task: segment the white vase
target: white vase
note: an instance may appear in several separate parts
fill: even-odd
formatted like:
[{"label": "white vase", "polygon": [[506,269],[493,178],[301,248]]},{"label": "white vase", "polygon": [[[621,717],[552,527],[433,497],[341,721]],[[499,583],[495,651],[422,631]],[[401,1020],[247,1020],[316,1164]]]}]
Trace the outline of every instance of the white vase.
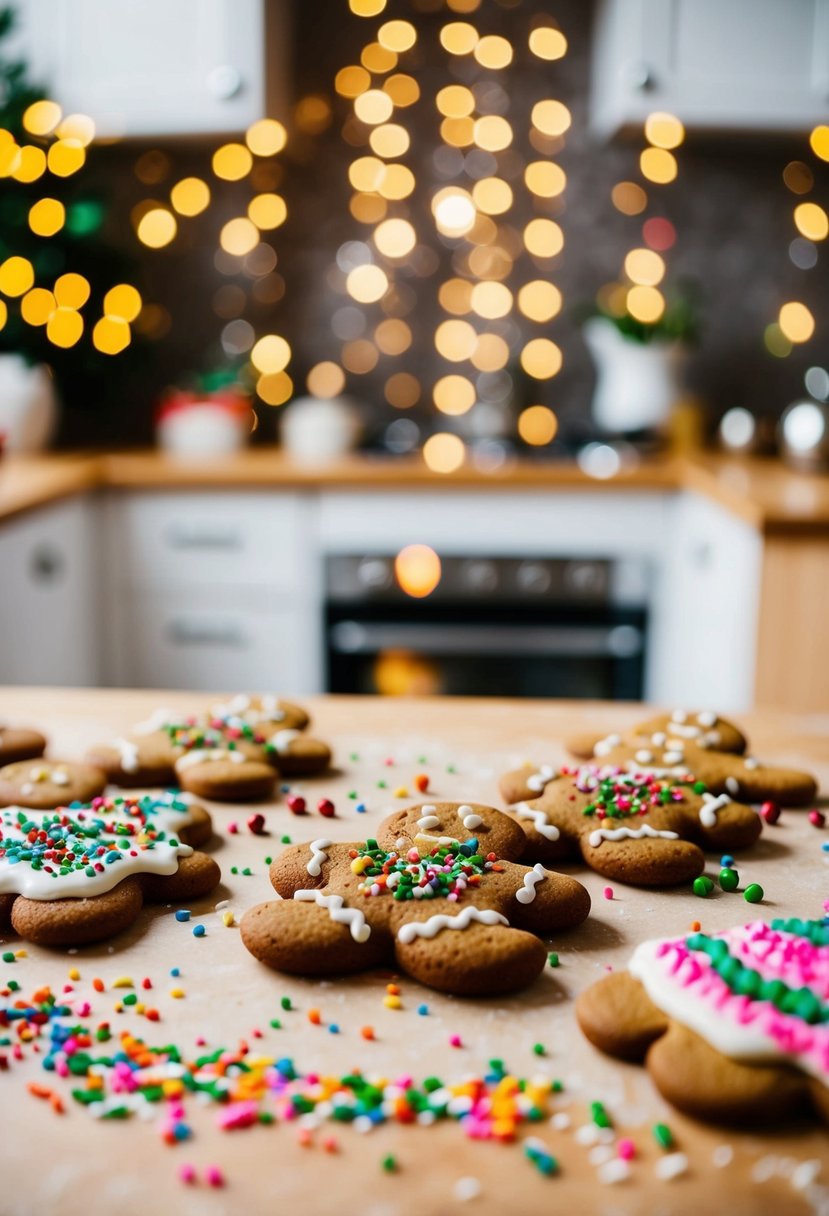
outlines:
[{"label": "white vase", "polygon": [[595,422],[603,431],[621,433],[663,428],[673,405],[682,394],[681,378],[688,350],[681,342],[656,340],[643,344],[626,337],[609,321],[603,318],[592,318],[584,326],[583,333],[597,369],[597,381],[592,403],[592,411]]},{"label": "white vase", "polygon": [[29,453],[41,450],[47,446],[55,431],[58,413],[57,397],[51,373],[42,365],[29,366],[20,354],[0,354],[0,433],[4,438],[3,448],[8,452]]}]

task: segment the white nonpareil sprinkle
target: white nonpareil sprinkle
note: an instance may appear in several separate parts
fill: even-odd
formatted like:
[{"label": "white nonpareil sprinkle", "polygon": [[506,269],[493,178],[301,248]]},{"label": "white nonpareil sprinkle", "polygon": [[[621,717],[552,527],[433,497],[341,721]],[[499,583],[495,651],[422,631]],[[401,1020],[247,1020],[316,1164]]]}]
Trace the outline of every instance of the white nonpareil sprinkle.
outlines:
[{"label": "white nonpareil sprinkle", "polygon": [[602,1165],[616,1155],[612,1145],[598,1144],[591,1148],[588,1154],[588,1160],[591,1165]]},{"label": "white nonpareil sprinkle", "polygon": [[616,1158],[606,1162],[598,1169],[597,1174],[600,1182],[604,1184],[615,1184],[624,1181],[629,1177],[631,1172],[628,1162],[620,1158]]},{"label": "white nonpareil sprinkle", "polygon": [[571,1124],[571,1118],[568,1113],[561,1111],[552,1115],[550,1119],[550,1125],[557,1130],[565,1130],[569,1128]]},{"label": "white nonpareil sprinkle", "polygon": [[723,1144],[716,1147],[712,1154],[712,1163],[717,1168],[725,1168],[732,1162],[734,1154],[733,1149],[730,1145]]},{"label": "white nonpareil sprinkle", "polygon": [[798,1164],[793,1170],[790,1181],[792,1186],[798,1190],[804,1190],[810,1186],[817,1178],[821,1169],[821,1162],[816,1159],[811,1159]]},{"label": "white nonpareil sprinkle", "polygon": [[460,1202],[465,1202],[472,1201],[480,1195],[482,1188],[478,1179],[471,1176],[468,1176],[458,1179],[453,1188],[454,1197]]},{"label": "white nonpareil sprinkle", "polygon": [[689,1164],[686,1154],[678,1152],[660,1158],[656,1163],[654,1171],[657,1177],[663,1180],[671,1180],[680,1176],[687,1172]]}]

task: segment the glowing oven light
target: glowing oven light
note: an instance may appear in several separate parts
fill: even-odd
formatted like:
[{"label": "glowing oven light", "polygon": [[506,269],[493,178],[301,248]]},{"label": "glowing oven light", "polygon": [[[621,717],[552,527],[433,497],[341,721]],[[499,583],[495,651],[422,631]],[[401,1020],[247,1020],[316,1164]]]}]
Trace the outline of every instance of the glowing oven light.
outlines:
[{"label": "glowing oven light", "polygon": [[396,555],[394,566],[396,579],[401,589],[408,595],[414,598],[424,598],[431,594],[440,582],[441,574],[441,564],[437,553],[427,545],[415,544],[405,547]]}]

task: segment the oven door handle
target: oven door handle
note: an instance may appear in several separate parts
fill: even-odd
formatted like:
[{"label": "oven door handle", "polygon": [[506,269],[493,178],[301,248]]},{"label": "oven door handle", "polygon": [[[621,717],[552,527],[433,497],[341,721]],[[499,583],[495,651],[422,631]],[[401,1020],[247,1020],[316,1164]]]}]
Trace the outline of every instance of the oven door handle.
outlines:
[{"label": "oven door handle", "polygon": [[437,656],[501,655],[627,659],[640,655],[644,645],[643,632],[635,626],[626,624],[604,626],[582,625],[527,626],[511,625],[480,625],[459,623],[404,625],[343,620],[332,625],[329,636],[332,649],[337,654],[367,655],[390,649],[400,649]]}]

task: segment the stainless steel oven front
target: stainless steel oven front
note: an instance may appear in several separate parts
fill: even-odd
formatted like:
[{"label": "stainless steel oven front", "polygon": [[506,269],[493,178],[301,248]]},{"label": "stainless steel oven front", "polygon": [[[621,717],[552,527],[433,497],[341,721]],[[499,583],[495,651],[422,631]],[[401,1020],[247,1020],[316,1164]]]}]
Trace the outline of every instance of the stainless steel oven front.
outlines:
[{"label": "stainless steel oven front", "polygon": [[325,636],[328,691],[342,693],[485,695],[639,700],[642,696],[647,626],[648,564],[637,559],[556,558],[440,555],[424,546],[412,546],[420,553],[331,555],[326,560]]}]

